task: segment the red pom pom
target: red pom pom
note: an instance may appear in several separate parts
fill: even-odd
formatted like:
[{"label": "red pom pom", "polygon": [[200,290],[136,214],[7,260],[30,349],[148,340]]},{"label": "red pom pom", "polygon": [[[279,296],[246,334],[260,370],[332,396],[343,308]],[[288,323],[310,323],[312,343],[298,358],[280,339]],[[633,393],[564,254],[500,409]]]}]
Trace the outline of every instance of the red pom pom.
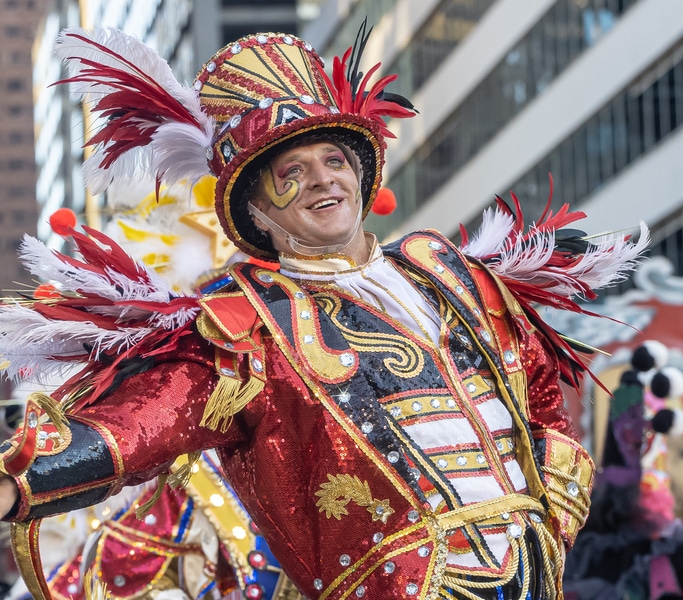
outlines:
[{"label": "red pom pom", "polygon": [[33,297],[38,300],[45,300],[55,298],[59,298],[60,294],[57,290],[54,285],[46,283],[40,285],[35,289],[33,293]]},{"label": "red pom pom", "polygon": [[66,208],[60,208],[53,213],[49,218],[50,225],[54,232],[62,236],[69,236],[71,231],[76,225],[78,219],[72,209]]},{"label": "red pom pom", "polygon": [[384,216],[392,213],[396,209],[397,203],[395,195],[390,189],[382,187],[378,190],[376,198],[371,208],[371,211],[376,214]]}]

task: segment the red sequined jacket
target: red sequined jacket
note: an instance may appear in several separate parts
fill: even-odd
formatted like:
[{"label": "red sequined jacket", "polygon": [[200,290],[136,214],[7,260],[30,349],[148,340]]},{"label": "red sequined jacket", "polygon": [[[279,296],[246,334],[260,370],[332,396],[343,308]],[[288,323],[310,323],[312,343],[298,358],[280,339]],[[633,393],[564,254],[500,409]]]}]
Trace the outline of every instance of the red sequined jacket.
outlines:
[{"label": "red sequined jacket", "polygon": [[[571,544],[586,515],[593,470],[590,458],[577,442],[562,401],[556,355],[499,281],[485,268],[464,258],[450,242],[433,232],[418,232],[385,249],[385,253],[421,290],[452,329],[438,347],[419,339],[363,301],[296,283],[277,272],[246,264],[234,266],[232,286],[203,298],[196,334],[184,338],[178,351],[157,357],[152,369],[125,378],[113,393],[75,414],[67,414],[71,436],[61,444],[35,449],[25,470],[16,479],[22,496],[11,519],[27,520],[97,502],[126,485],[141,482],[167,470],[177,455],[216,447],[229,480],[290,578],[308,598],[346,598],[350,593],[367,598],[432,598],[458,574],[447,571],[450,536],[473,523],[493,521],[515,510],[534,515],[549,538]],[[515,455],[528,484],[528,493],[506,495],[495,501],[457,506],[457,498],[436,511],[429,507],[414,476],[417,469],[437,487],[442,477],[411,443],[386,407],[388,403],[426,397],[452,398],[461,407],[475,394],[466,383],[489,382],[512,415]],[[39,438],[30,431],[50,431],[51,424],[33,414],[14,440],[14,446]],[[551,554],[552,577],[559,581],[560,555]]]}]

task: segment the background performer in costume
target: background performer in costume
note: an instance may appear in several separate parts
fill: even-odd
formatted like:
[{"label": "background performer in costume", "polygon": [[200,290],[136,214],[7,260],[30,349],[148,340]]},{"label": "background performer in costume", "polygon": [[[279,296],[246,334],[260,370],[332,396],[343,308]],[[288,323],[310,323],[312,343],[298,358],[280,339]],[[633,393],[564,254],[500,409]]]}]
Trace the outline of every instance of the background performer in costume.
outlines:
[{"label": "background performer in costume", "polygon": [[591,511],[586,524],[577,537],[574,550],[568,557],[564,581],[566,598],[570,600],[615,600],[627,597],[633,600],[671,600],[683,598],[683,528],[680,520],[674,516],[674,499],[671,491],[666,436],[678,438],[683,434],[683,412],[680,407],[680,398],[683,393],[683,374],[676,367],[667,364],[669,350],[658,340],[647,340],[634,350],[610,401],[609,419],[606,425],[602,455],[595,458],[600,467],[591,499]]},{"label": "background performer in costume", "polygon": [[[113,30],[63,32],[57,52],[71,65],[71,84],[94,99],[93,110],[105,118],[84,171],[94,193],[142,168],[163,183],[216,174],[216,214],[229,238],[242,252],[265,263],[238,263],[203,284],[201,296],[178,295],[126,255],[112,240],[93,230],[71,233],[81,258],[58,256],[27,237],[22,257],[33,274],[62,282],[61,297],[49,302],[19,302],[0,311],[7,376],[45,372],[70,360],[87,361],[86,367],[52,395],[32,395],[23,428],[1,447],[0,511],[14,522],[14,545],[25,573],[35,572],[35,533],[40,517],[100,501],[121,488],[164,473],[177,456],[215,447],[228,479],[290,579],[307,598],[415,598],[560,599],[563,560],[586,516],[594,468],[564,410],[560,376],[576,380],[581,359],[564,339],[538,319],[533,302],[547,302],[580,311],[571,299],[623,278],[648,243],[644,226],[637,242],[616,235],[589,241],[555,232],[583,215],[560,208],[525,232],[520,209],[488,211],[480,234],[458,248],[436,231],[418,231],[382,248],[361,225],[379,190],[387,129],[382,117],[404,118],[414,114],[410,103],[385,91],[391,77],[368,84],[378,66],[363,75],[358,69],[365,33],[328,74],[309,43],[286,34],[257,33],[224,47],[204,65],[191,89],[176,83],[168,67],[139,42]],[[32,586],[36,598],[45,592],[39,578]]]}]

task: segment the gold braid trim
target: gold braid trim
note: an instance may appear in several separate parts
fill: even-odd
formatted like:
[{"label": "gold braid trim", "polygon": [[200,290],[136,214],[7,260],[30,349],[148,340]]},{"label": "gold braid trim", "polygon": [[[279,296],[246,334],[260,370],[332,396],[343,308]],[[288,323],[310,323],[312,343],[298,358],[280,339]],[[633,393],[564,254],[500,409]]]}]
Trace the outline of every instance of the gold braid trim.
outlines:
[{"label": "gold braid trim", "polygon": [[149,500],[135,510],[136,517],[141,520],[142,520],[149,511],[160,498],[163,491],[163,488],[169,476],[166,474],[162,474],[157,477],[157,487],[154,493]]},{"label": "gold braid trim", "polygon": [[39,532],[42,519],[36,519],[25,522],[17,523],[11,523],[11,539],[13,552],[19,572],[26,585],[31,596],[35,600],[51,600],[50,591],[43,570],[39,549]]},{"label": "gold braid trim", "polygon": [[106,583],[99,581],[93,581],[93,576],[92,571],[88,570],[85,574],[83,580],[83,588],[85,600],[111,600],[111,595],[108,590]]},{"label": "gold braid trim", "polygon": [[58,433],[64,438],[68,429],[68,422],[65,416],[63,406],[49,395],[41,392],[34,392],[29,395],[29,399],[34,401],[36,405],[42,409],[55,427]]},{"label": "gold braid trim", "polygon": [[[583,526],[587,518],[591,502],[589,493],[586,488],[577,481],[577,477],[570,475],[560,470],[547,466],[543,466],[541,470],[555,478],[549,480],[547,486],[549,492],[553,492],[552,499],[555,505],[561,507],[575,518],[578,522],[579,528]],[[573,482],[577,484],[575,488],[578,492],[575,497],[569,493],[566,488],[558,484],[558,480],[561,482]]]},{"label": "gold braid trim", "polygon": [[298,590],[285,574],[281,572],[278,578],[276,586],[273,595],[272,600],[305,600],[305,598]]},{"label": "gold braid trim", "polygon": [[[470,581],[465,580],[455,577],[444,575],[443,580],[444,585],[450,588],[457,593],[456,598],[467,598],[471,600],[480,600],[481,597],[471,590],[477,590],[490,589],[507,584],[513,579],[518,570],[520,558],[520,554],[524,551],[522,558],[524,561],[525,573],[528,573],[528,558],[524,545],[517,542],[513,544],[511,539],[513,555],[506,570],[502,573],[500,577],[492,580]],[[525,577],[525,581],[524,585],[528,590],[528,578]],[[518,597],[522,599],[526,598],[526,591]]]},{"label": "gold braid trim", "polygon": [[195,451],[187,454],[187,462],[176,469],[168,478],[167,483],[174,489],[179,487],[186,488],[188,485],[195,466],[201,458],[201,451]]},{"label": "gold braid trim", "polygon": [[150,499],[136,509],[135,514],[138,519],[143,519],[160,498],[163,492],[163,488],[166,484],[175,489],[180,487],[184,488],[188,486],[191,477],[195,466],[201,458],[201,451],[194,451],[187,454],[187,461],[179,467],[175,468],[173,473],[159,475],[157,479],[157,487]]},{"label": "gold braid trim", "polygon": [[[531,523],[537,534],[542,545],[542,553],[545,575],[544,580],[546,584],[549,599],[558,597],[558,590],[561,585],[563,570],[563,555],[557,541],[546,527],[542,523],[537,524]],[[551,553],[555,561],[551,560]]]},{"label": "gold braid trim", "polygon": [[[518,599],[524,600],[529,589],[531,578],[526,576],[530,571],[530,562],[527,545],[524,541],[524,537],[509,539],[513,551],[513,555],[507,568],[499,577],[477,581],[469,581],[449,575],[443,575],[443,586],[451,589],[456,593],[447,597],[458,598],[466,598],[470,600],[477,600],[481,598],[476,594],[476,590],[489,589],[509,583],[517,572],[521,560],[525,575]],[[542,557],[542,565],[537,565],[537,568],[542,568],[544,575],[543,579],[544,588],[541,592],[543,597],[559,600],[562,596],[561,589],[561,582],[563,570],[563,554],[556,539],[543,523],[529,520],[527,527],[531,527],[537,533]]]}]

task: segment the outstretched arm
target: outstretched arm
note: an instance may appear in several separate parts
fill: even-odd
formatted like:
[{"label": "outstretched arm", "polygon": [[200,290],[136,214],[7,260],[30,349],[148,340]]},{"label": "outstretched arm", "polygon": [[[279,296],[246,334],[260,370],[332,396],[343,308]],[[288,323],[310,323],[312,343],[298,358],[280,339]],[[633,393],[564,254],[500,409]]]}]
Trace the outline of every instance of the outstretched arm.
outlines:
[{"label": "outstretched arm", "polygon": [[[19,429],[11,443],[0,444],[0,466],[13,477],[14,482],[3,480],[2,497],[3,513],[15,506],[8,518],[14,520],[38,518],[79,508],[99,502],[127,485],[139,484],[167,471],[175,459],[182,454],[236,443],[242,431],[236,424],[224,433],[200,426],[204,409],[218,379],[213,360],[214,350],[202,339],[193,334],[187,337],[178,349],[155,358],[156,364],[149,369],[124,378],[115,390],[75,413],[67,411],[65,424],[60,429],[42,415],[37,418],[28,412],[24,427]],[[18,487],[18,503],[15,495]]]}]

